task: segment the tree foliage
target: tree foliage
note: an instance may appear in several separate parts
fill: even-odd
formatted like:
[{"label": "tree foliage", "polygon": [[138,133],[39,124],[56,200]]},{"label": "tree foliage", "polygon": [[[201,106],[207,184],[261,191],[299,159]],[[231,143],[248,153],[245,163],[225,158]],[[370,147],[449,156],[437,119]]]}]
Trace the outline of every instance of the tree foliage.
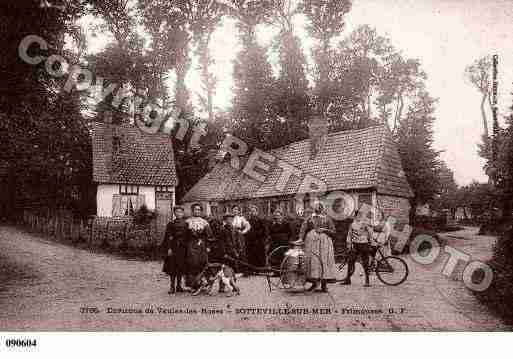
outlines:
[{"label": "tree foliage", "polygon": [[50,2],[42,2],[29,0],[22,0],[14,2],[3,2],[0,6],[0,37],[5,47],[0,58],[0,67],[2,74],[2,83],[0,87],[0,162],[7,172],[7,188],[3,191],[1,201],[8,204],[9,215],[15,215],[17,210],[25,206],[35,205],[54,208],[63,206],[74,207],[85,213],[88,209],[88,186],[91,182],[91,167],[90,142],[87,122],[81,115],[81,102],[78,96],[62,92],[63,79],[51,77],[45,70],[44,61],[37,65],[28,65],[18,55],[18,47],[22,39],[28,35],[38,35],[48,43],[48,50],[39,49],[35,45],[28,50],[30,54],[48,56],[52,54],[58,54],[72,61],[76,59],[76,54],[65,49],[64,35],[73,31],[73,23],[84,11],[84,3],[80,1],[71,3],[54,1]]},{"label": "tree foliage", "polygon": [[491,76],[492,64],[492,60],[491,56],[486,56],[476,60],[470,65],[465,68],[465,75],[467,79],[481,94],[481,100],[480,107],[483,124],[483,135],[485,140],[489,138],[488,123],[486,112],[487,108],[491,110],[492,106],[491,101],[491,92],[492,80]]},{"label": "tree foliage", "polygon": [[[412,208],[416,208],[417,204],[422,204],[431,201],[439,191],[440,185],[440,165],[439,152],[433,149],[433,135],[434,107],[436,100],[431,97],[425,91],[421,91],[418,95],[417,99],[410,105],[405,116],[399,123],[399,127],[396,135],[396,139],[405,175],[412,188],[415,196],[410,200]],[[411,211],[411,222],[414,223],[414,215],[415,211]]]}]

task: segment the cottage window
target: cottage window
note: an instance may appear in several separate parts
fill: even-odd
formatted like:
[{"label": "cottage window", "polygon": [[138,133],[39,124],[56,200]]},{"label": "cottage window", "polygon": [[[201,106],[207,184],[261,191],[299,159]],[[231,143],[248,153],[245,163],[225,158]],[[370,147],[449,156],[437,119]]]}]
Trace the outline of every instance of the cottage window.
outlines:
[{"label": "cottage window", "polygon": [[119,185],[119,194],[113,195],[112,217],[126,216],[130,216],[134,214],[145,202],[145,196],[140,194],[139,193],[139,186],[133,185]]},{"label": "cottage window", "polygon": [[131,185],[120,185],[119,188],[119,193],[122,195],[138,195],[139,193],[139,186]]},{"label": "cottage window", "polygon": [[171,186],[156,186],[155,189],[156,192],[173,192],[174,190],[175,189]]},{"label": "cottage window", "polygon": [[368,194],[367,193],[363,194],[360,194],[358,200],[358,204],[360,208],[363,204],[366,204],[370,206],[372,206],[372,194]]}]

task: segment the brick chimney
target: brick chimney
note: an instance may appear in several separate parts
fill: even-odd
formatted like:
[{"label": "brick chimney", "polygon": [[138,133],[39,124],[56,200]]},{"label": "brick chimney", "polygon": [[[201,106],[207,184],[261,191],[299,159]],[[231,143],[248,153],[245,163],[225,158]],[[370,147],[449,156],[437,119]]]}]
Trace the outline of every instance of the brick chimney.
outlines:
[{"label": "brick chimney", "polygon": [[310,159],[313,159],[319,153],[323,150],[327,139],[328,131],[328,126],[326,118],[320,114],[316,113],[313,113],[310,118],[308,123],[310,144]]}]

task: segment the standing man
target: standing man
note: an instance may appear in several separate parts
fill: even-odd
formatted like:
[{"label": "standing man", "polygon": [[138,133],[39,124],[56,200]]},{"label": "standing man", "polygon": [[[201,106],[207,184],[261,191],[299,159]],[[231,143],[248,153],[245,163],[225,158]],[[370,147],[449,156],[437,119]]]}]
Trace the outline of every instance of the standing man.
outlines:
[{"label": "standing man", "polygon": [[163,271],[170,276],[170,289],[168,293],[172,294],[176,292],[183,292],[182,285],[182,278],[186,273],[186,263],[188,227],[184,215],[184,211],[183,207],[177,206],[173,209],[175,219],[168,223],[162,245],[164,257]]},{"label": "standing man", "polygon": [[[232,206],[233,220],[233,228],[236,240],[238,247],[239,256],[241,261],[247,262],[246,240],[245,236],[249,231],[251,229],[251,225],[241,213],[241,209],[239,205]],[[249,274],[247,266],[244,266],[243,272],[246,277]]]},{"label": "standing man", "polygon": [[[250,225],[250,229],[246,236],[246,248],[248,261],[252,266],[259,267],[264,267],[266,264],[266,248],[269,235],[269,228],[266,220],[258,216],[258,207],[255,205],[250,205],[250,214],[248,221]],[[254,270],[250,271],[254,273]]]},{"label": "standing man", "polygon": [[355,262],[359,259],[362,266],[363,266],[365,275],[365,287],[370,287],[369,274],[369,264],[371,253],[371,248],[370,243],[373,236],[373,231],[371,226],[365,218],[363,212],[360,216],[360,211],[356,211],[355,216],[348,232],[347,241],[347,247],[350,253],[347,278],[340,284],[347,285],[351,285],[351,278],[355,270]]}]

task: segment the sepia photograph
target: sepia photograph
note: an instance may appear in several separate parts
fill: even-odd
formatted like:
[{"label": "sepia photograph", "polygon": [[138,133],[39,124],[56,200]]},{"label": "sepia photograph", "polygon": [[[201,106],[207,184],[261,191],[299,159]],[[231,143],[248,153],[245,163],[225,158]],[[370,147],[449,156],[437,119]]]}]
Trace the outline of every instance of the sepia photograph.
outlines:
[{"label": "sepia photograph", "polygon": [[43,343],[30,332],[309,332],[511,332],[513,322],[513,1],[499,0],[0,0],[0,301],[0,352],[35,350]]}]

